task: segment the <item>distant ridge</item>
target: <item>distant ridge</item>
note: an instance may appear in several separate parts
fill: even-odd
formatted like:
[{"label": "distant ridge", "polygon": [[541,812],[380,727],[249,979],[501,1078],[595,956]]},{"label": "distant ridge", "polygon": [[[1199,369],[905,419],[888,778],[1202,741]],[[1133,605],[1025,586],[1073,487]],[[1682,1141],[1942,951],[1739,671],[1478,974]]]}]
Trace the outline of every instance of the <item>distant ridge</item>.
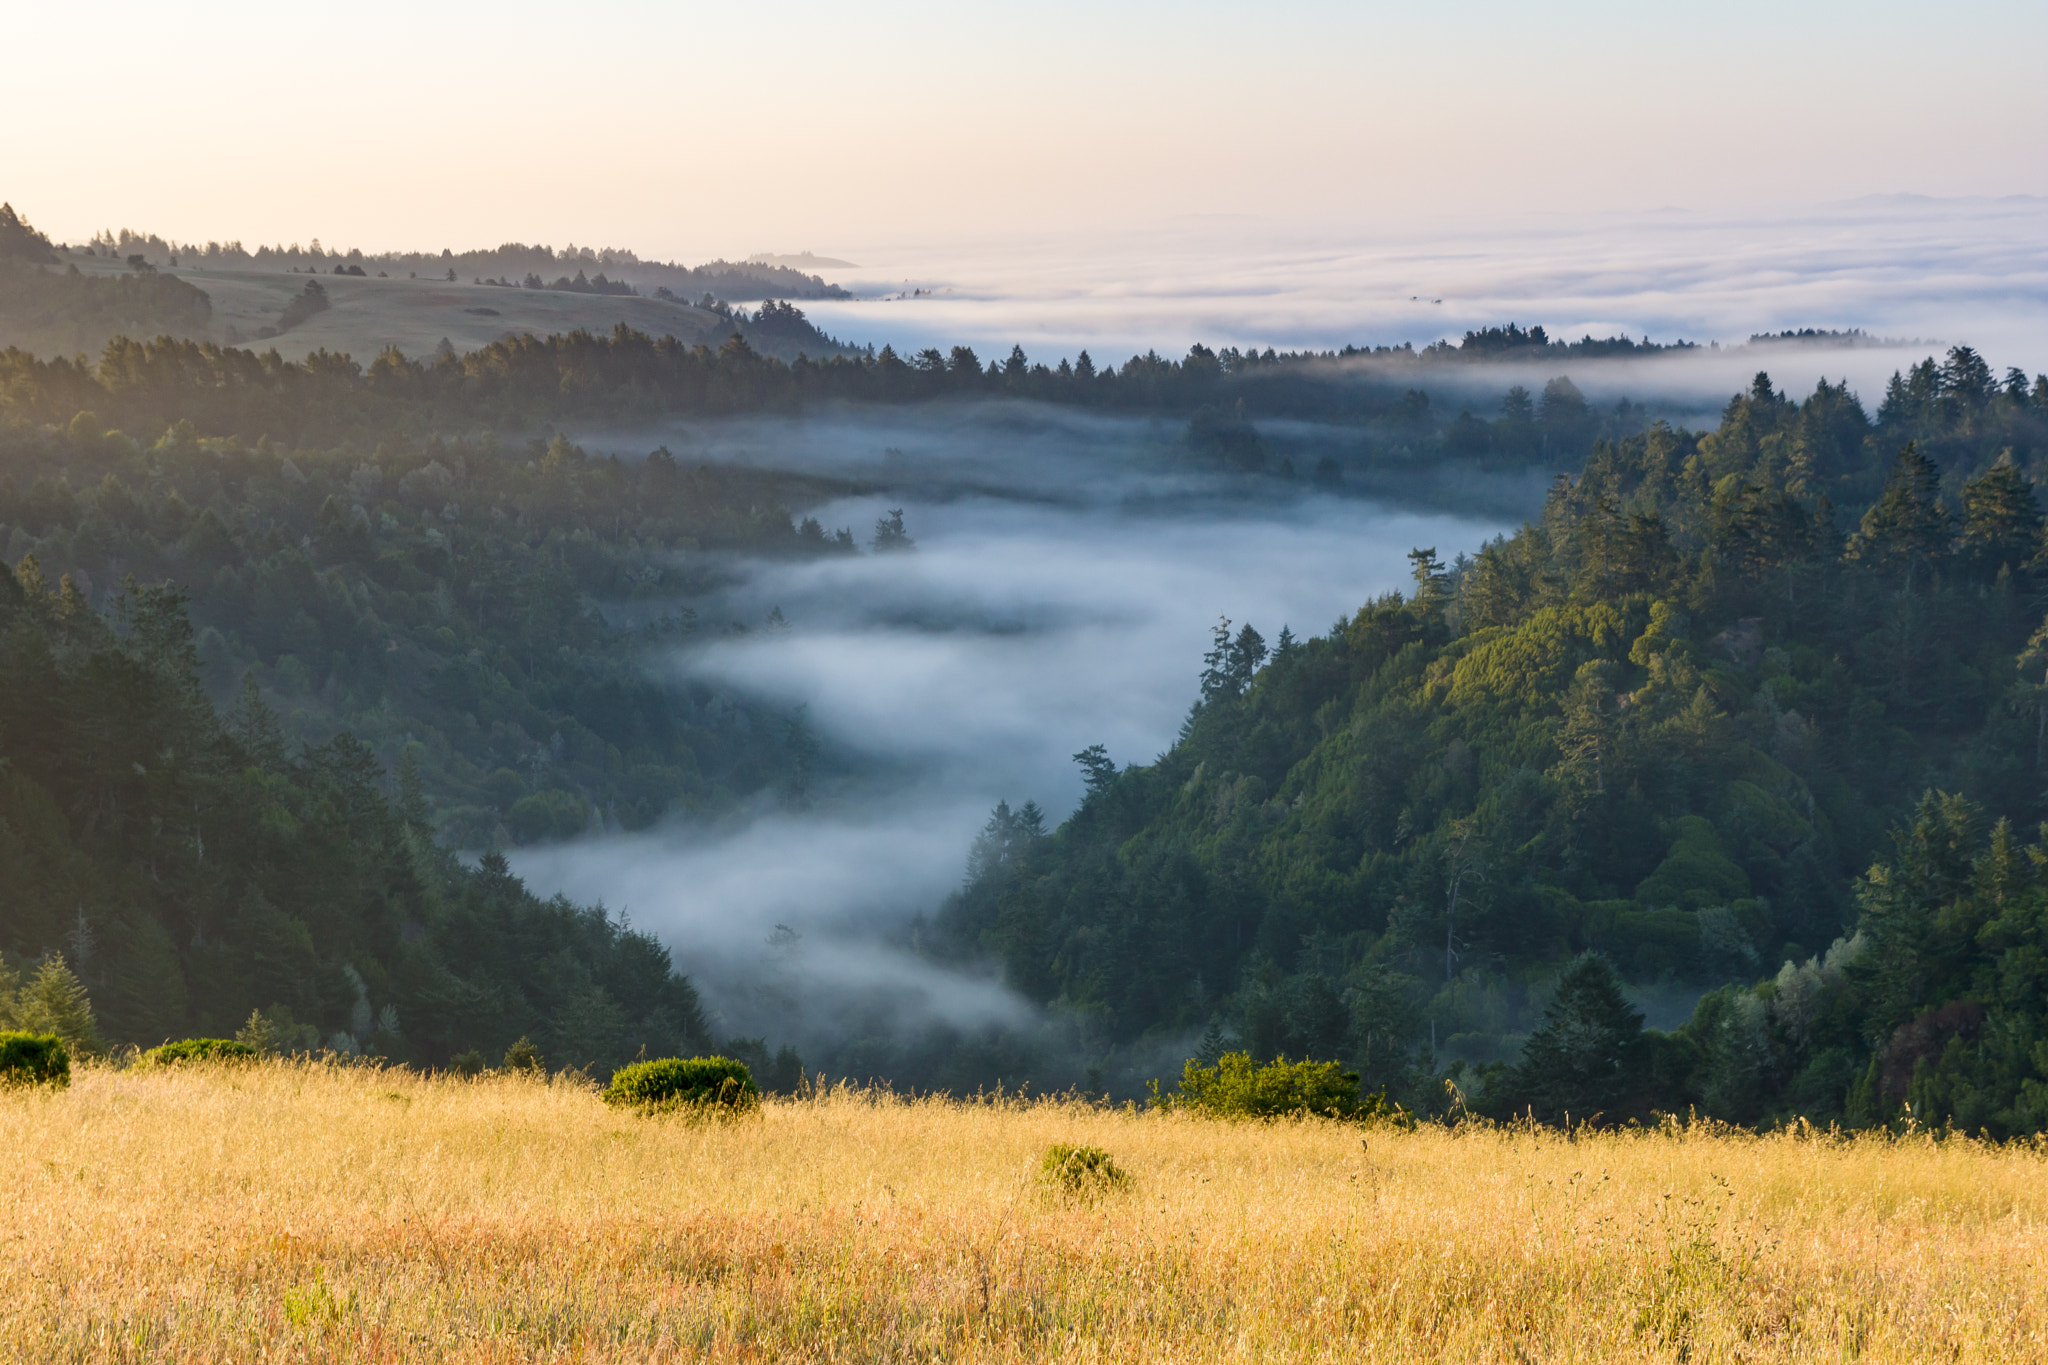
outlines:
[{"label": "distant ridge", "polygon": [[818,256],[808,251],[794,254],[761,252],[747,258],[747,264],[774,266],[810,273],[825,269],[858,269],[856,263],[832,257]]}]

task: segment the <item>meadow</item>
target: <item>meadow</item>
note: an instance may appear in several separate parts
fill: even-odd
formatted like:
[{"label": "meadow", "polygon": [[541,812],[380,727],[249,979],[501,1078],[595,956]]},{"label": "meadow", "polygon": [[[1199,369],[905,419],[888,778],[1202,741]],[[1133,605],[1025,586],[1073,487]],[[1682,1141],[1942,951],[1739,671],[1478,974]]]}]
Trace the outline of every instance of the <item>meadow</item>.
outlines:
[{"label": "meadow", "polygon": [[[712,1123],[618,1112],[576,1079],[444,1078],[394,1070],[272,1062],[158,1071],[82,1067],[69,1089],[0,1092],[0,1142],[13,1156],[0,1249],[0,1357],[10,1361],[1178,1360],[2041,1360],[2048,1357],[2044,1152],[2039,1145],[1792,1132],[1760,1137],[1706,1125],[1612,1134],[1425,1124],[1411,1131],[1328,1122],[1233,1123],[1046,1098],[910,1099],[845,1087],[766,1104],[756,1116]],[[1080,1197],[1043,1184],[1038,1161],[1052,1143],[1096,1144],[1130,1174],[1123,1186]]]}]

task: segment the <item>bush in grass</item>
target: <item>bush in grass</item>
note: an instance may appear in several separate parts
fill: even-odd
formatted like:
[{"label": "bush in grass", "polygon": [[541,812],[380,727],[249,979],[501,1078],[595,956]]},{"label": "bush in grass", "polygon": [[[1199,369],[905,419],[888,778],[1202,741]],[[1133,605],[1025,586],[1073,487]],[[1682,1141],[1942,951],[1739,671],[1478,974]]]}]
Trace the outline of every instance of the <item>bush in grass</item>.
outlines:
[{"label": "bush in grass", "polygon": [[737,1113],[753,1110],[760,1104],[760,1093],[746,1065],[730,1058],[715,1056],[684,1059],[668,1058],[632,1064],[618,1070],[601,1096],[609,1104],[648,1111],[687,1110],[709,1113]]},{"label": "bush in grass", "polygon": [[70,1050],[58,1035],[21,1032],[0,1032],[0,1085],[50,1084],[57,1087],[68,1086],[70,1074]]},{"label": "bush in grass", "polygon": [[1084,1145],[1054,1144],[1046,1151],[1039,1164],[1039,1180],[1052,1194],[1085,1200],[1096,1199],[1126,1185],[1130,1177],[1103,1149]]},{"label": "bush in grass", "polygon": [[1316,1115],[1344,1119],[1397,1118],[1398,1108],[1387,1103],[1383,1094],[1361,1096],[1359,1074],[1343,1070],[1338,1062],[1288,1061],[1282,1057],[1260,1067],[1245,1052],[1225,1053],[1214,1066],[1203,1066],[1198,1058],[1187,1061],[1178,1093],[1162,1103],[1212,1117],[1265,1119],[1294,1115]]},{"label": "bush in grass", "polygon": [[449,1060],[447,1069],[451,1074],[466,1079],[476,1078],[486,1070],[488,1065],[480,1050],[472,1048],[452,1056]]},{"label": "bush in grass", "polygon": [[543,1056],[529,1038],[523,1035],[506,1049],[501,1062],[501,1070],[509,1074],[542,1075],[545,1071],[545,1062]]},{"label": "bush in grass", "polygon": [[143,1051],[139,1063],[144,1066],[161,1067],[185,1063],[236,1062],[254,1059],[260,1055],[256,1047],[242,1041],[214,1038],[192,1038],[168,1043]]}]

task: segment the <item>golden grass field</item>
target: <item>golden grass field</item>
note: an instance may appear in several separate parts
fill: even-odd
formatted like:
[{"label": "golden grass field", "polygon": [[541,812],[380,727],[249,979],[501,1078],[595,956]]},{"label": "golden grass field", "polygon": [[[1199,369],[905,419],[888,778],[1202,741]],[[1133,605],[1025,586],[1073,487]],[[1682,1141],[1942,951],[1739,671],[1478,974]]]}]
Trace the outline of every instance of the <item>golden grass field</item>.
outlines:
[{"label": "golden grass field", "polygon": [[[169,1072],[80,1069],[69,1091],[0,1091],[0,1136],[10,1160],[0,1267],[0,1353],[8,1361],[968,1361],[2048,1360],[2048,1154],[2040,1146],[1691,1132],[1579,1137],[1481,1128],[1366,1131],[1333,1123],[1233,1124],[1054,1101],[961,1103],[838,1090],[725,1123],[639,1117],[606,1109],[588,1085],[275,1063]],[[1133,1178],[1098,1202],[1063,1202],[1036,1182],[1037,1159],[1055,1141],[1106,1147]]]}]

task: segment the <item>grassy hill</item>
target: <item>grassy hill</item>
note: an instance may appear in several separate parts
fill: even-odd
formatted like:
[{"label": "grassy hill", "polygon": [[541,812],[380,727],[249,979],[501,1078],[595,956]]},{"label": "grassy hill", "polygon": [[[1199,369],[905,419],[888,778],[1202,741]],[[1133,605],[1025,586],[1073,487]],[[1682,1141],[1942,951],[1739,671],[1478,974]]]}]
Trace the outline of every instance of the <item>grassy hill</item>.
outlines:
[{"label": "grassy hill", "polygon": [[[0,348],[15,347],[45,355],[97,354],[114,337],[159,337],[254,345],[296,362],[322,351],[368,360],[391,347],[419,360],[444,348],[465,354],[507,337],[588,332],[607,335],[620,326],[651,336],[716,347],[737,331],[760,353],[786,360],[834,355],[844,349],[783,307],[749,314],[720,300],[844,296],[817,278],[774,265],[732,266],[718,262],[697,272],[628,259],[613,268],[642,279],[640,286],[586,279],[580,257],[560,259],[579,271],[572,282],[546,249],[510,248],[458,258],[334,256],[190,248],[129,234],[88,247],[55,244],[7,205],[0,205]],[[512,264],[547,266],[545,274],[511,268]]]},{"label": "grassy hill", "polygon": [[[187,265],[175,277],[203,291],[212,305],[203,324],[167,327],[169,334],[275,350],[295,362],[318,350],[353,355],[363,362],[392,346],[415,358],[431,357],[445,339],[457,353],[471,352],[509,335],[548,336],[582,330],[609,334],[619,323],[652,336],[673,336],[685,343],[717,346],[737,330],[765,354],[792,360],[802,349],[819,358],[836,350],[815,340],[806,345],[720,313],[674,299],[514,288],[447,280],[289,274],[281,270]],[[134,277],[124,261],[63,251],[60,259],[87,279],[115,281]],[[311,280],[318,280],[330,306],[279,332],[280,316]],[[63,347],[92,351],[122,328],[114,327],[92,344]],[[8,320],[0,313],[0,341],[7,340]],[[38,340],[36,333],[15,344]]]}]

